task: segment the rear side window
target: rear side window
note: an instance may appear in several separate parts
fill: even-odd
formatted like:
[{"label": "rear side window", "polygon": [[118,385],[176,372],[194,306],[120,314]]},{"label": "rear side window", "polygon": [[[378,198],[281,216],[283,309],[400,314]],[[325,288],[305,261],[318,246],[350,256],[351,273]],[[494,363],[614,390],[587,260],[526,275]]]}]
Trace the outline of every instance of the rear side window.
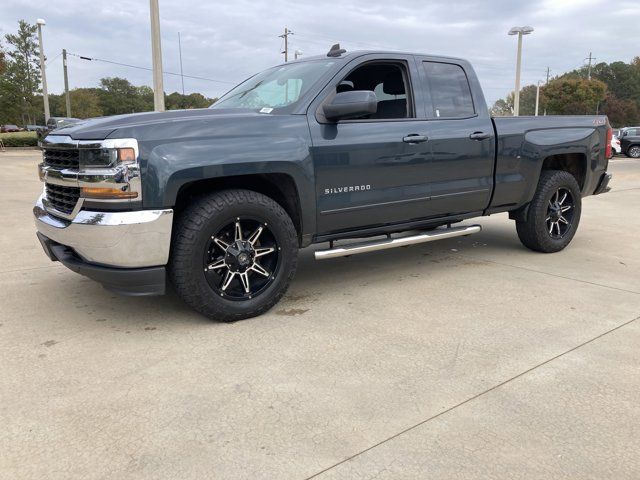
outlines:
[{"label": "rear side window", "polygon": [[446,63],[432,62],[423,62],[433,107],[432,115],[437,118],[457,118],[473,116],[475,112],[471,93],[467,77],[463,69],[458,65]]}]

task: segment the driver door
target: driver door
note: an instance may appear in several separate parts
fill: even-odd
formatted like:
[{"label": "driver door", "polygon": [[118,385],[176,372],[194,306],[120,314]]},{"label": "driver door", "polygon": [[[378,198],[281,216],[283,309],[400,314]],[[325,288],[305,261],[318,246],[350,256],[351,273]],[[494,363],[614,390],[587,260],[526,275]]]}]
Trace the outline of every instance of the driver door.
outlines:
[{"label": "driver door", "polygon": [[330,99],[338,87],[375,91],[378,101],[378,113],[362,118],[331,123],[316,115],[316,110],[321,108],[321,103],[310,109],[309,121],[313,145],[311,151],[316,175],[317,231],[320,235],[404,222],[425,217],[429,198],[429,168],[431,153],[426,134],[426,122],[423,116],[421,93],[412,88],[412,78],[418,78],[413,57],[399,55],[381,58],[366,56],[348,65],[324,94],[324,100]]}]

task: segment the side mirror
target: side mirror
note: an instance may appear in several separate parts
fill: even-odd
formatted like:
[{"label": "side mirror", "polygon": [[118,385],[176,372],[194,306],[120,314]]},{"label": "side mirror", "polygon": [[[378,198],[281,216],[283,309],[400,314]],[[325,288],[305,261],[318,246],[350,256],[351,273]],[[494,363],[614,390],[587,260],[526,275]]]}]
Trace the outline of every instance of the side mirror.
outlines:
[{"label": "side mirror", "polygon": [[373,91],[363,90],[357,90],[338,93],[333,97],[331,101],[323,106],[323,112],[327,120],[334,121],[356,118],[366,115],[377,113],[377,105],[378,103],[376,95]]}]

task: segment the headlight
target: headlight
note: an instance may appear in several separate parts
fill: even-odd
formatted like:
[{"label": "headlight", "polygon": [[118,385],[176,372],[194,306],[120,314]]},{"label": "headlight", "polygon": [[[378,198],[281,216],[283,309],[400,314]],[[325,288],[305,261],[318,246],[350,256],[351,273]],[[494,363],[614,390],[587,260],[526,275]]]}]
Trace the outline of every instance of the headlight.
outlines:
[{"label": "headlight", "polygon": [[89,148],[83,148],[79,150],[79,163],[81,168],[106,168],[115,167],[119,164],[128,164],[136,162],[136,154],[134,148],[127,147],[125,148],[101,148],[97,149]]},{"label": "headlight", "polygon": [[117,153],[116,149],[80,149],[79,154],[79,163],[81,168],[108,168],[116,165],[117,158]]},{"label": "headlight", "polygon": [[81,197],[103,202],[140,200],[142,194],[140,176],[140,170],[138,162],[138,142],[134,139],[109,139],[97,142],[87,141],[79,146],[79,159],[80,169],[78,178],[81,189],[80,193]]}]

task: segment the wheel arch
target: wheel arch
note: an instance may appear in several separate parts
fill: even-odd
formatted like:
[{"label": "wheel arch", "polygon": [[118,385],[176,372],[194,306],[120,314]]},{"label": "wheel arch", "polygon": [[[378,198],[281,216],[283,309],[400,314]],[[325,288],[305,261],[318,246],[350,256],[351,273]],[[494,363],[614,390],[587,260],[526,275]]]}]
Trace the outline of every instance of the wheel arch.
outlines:
[{"label": "wheel arch", "polygon": [[587,173],[588,163],[587,156],[581,152],[569,152],[567,153],[556,153],[549,155],[542,160],[535,182],[532,182],[530,196],[525,204],[516,209],[509,212],[509,218],[518,221],[526,221],[528,216],[528,211],[530,202],[534,195],[543,172],[553,170],[565,171],[571,174],[575,179],[583,195],[584,195],[587,184]]},{"label": "wheel arch", "polygon": [[304,244],[304,222],[302,214],[302,210],[298,188],[293,177],[285,173],[255,173],[257,174],[238,175],[208,178],[191,181],[182,185],[177,192],[174,204],[174,209],[176,217],[195,199],[205,194],[228,189],[246,189],[261,193],[273,199],[285,210],[290,217],[297,231],[299,243]]},{"label": "wheel arch", "polygon": [[540,175],[544,170],[557,170],[566,171],[574,176],[582,192],[584,191],[587,171],[587,158],[585,154],[576,152],[572,153],[561,153],[548,156],[542,162]]}]

